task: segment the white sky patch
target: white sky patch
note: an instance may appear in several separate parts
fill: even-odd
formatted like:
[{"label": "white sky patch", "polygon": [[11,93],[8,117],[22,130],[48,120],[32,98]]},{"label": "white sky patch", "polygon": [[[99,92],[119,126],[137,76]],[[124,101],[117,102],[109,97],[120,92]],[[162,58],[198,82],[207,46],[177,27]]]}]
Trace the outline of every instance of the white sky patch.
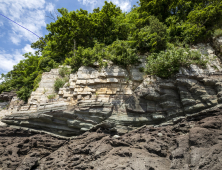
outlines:
[{"label": "white sky patch", "polygon": [[[14,65],[18,64],[20,60],[24,59],[23,54],[30,52],[34,54],[35,50],[31,48],[30,44],[38,40],[39,40],[38,36],[43,36],[43,32],[42,28],[45,29],[46,25],[46,15],[48,15],[49,11],[53,11],[55,7],[53,3],[48,3],[47,0],[0,0],[0,13],[22,26],[26,28],[25,29],[10,21],[4,18],[0,20],[0,26],[4,27],[5,25],[9,24],[10,27],[7,27],[6,31],[0,33],[0,37],[3,36],[7,36],[10,41],[14,44],[19,45],[25,42],[23,48],[5,52],[7,51],[0,50],[0,72],[6,73],[11,70],[12,70]],[[30,30],[31,32],[27,31]]]},{"label": "white sky patch", "polygon": [[27,53],[32,52],[30,53],[34,54],[36,50],[35,50],[32,48],[31,47],[29,44],[26,44],[26,45],[22,50],[23,53]]},{"label": "white sky patch", "polygon": [[0,11],[2,11],[4,15],[5,14],[6,14],[7,11],[6,4],[2,4],[4,3],[0,1]]},{"label": "white sky patch", "polygon": [[11,38],[10,39],[14,44],[19,45],[21,41],[21,40],[19,35],[15,36],[13,35],[9,37]]},{"label": "white sky patch", "polygon": [[[46,18],[45,16],[47,11],[50,10],[54,9],[54,5],[52,3],[48,3],[44,0],[0,0],[0,12],[7,17],[22,26],[28,29],[28,30],[25,29],[19,26],[11,21],[5,21],[10,24],[11,28],[11,29],[8,30],[8,34],[10,39],[14,44],[18,45],[23,41],[29,41],[30,43],[34,42],[38,40],[38,37],[35,35],[41,36],[39,37],[43,36],[42,31],[42,27],[46,28]],[[30,30],[31,32],[27,31]]]},{"label": "white sky patch", "polygon": [[78,2],[86,6],[90,6],[90,10],[91,10],[95,9],[96,6],[99,6],[103,3],[105,2],[101,0],[78,0]]},{"label": "white sky patch", "polygon": [[123,12],[125,12],[130,11],[131,7],[131,3],[130,0],[110,0],[109,3],[111,1],[116,5],[120,7]]},{"label": "white sky patch", "polygon": [[24,59],[24,58],[21,53],[20,54],[17,50],[15,53],[11,54],[7,54],[3,53],[2,55],[0,52],[0,67],[2,71],[3,69],[3,72],[7,72],[13,69],[13,66],[17,64],[17,62],[18,64],[20,60]]},{"label": "white sky patch", "polygon": [[97,3],[99,3],[100,0],[78,0],[78,2],[82,3],[84,5],[89,5]]},{"label": "white sky patch", "polygon": [[19,63],[20,61],[20,60],[24,59],[24,58],[23,54],[31,52],[33,55],[35,51],[35,50],[31,48],[32,47],[28,44],[26,44],[24,48],[20,49],[18,49],[14,50],[11,54],[9,54],[4,50],[0,51],[0,66],[1,70],[5,73],[13,69],[13,66]]},{"label": "white sky patch", "polygon": [[[112,1],[113,3],[114,4],[121,8],[122,11],[125,12],[130,11],[131,7],[131,0],[108,0],[108,2]],[[104,6],[105,2],[104,4],[104,0],[79,0],[77,1],[84,5],[92,7],[91,8],[92,11],[96,6]]]},{"label": "white sky patch", "polygon": [[50,3],[46,5],[46,10],[50,12],[54,11],[55,7],[52,3]]}]

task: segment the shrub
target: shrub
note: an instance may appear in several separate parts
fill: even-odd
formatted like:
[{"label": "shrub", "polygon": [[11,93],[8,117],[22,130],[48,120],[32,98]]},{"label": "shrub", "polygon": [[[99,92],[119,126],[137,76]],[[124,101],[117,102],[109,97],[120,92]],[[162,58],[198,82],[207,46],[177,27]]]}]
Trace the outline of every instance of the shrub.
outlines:
[{"label": "shrub", "polygon": [[57,93],[58,92],[60,87],[61,88],[64,86],[65,82],[62,78],[57,78],[55,81],[54,85],[54,89]]},{"label": "shrub", "polygon": [[70,65],[71,63],[71,59],[73,58],[69,57],[71,58],[66,58],[64,62],[65,65]]},{"label": "shrub", "polygon": [[94,61],[95,62],[98,62],[101,67],[103,64],[103,59],[105,59],[106,54],[105,45],[102,43],[98,43],[97,41],[93,41],[95,42],[95,44],[93,48],[86,48],[79,46],[76,52],[75,56],[72,57],[70,64],[73,70],[72,70],[73,72],[77,71],[79,67],[84,66],[93,66]]},{"label": "shrub", "polygon": [[211,32],[206,30],[205,26],[199,26],[199,25],[188,22],[187,22],[183,24],[182,23],[183,31],[181,36],[184,38],[182,38],[185,43],[194,44],[198,42],[202,42],[207,40],[210,37],[211,33]]},{"label": "shrub", "polygon": [[49,57],[40,57],[38,65],[39,69],[45,71],[43,72],[48,72],[53,68],[57,68],[59,64],[54,61],[54,60]]},{"label": "shrub", "polygon": [[118,41],[114,41],[111,45],[107,47],[107,51],[108,53],[106,59],[110,60],[115,64],[120,65],[124,67],[128,66],[129,65],[139,63],[138,57],[136,53],[136,49],[131,48],[131,44],[127,41],[121,40],[116,40]]},{"label": "shrub", "polygon": [[156,75],[162,78],[167,78],[174,74],[178,72],[180,67],[183,66],[183,67],[187,67],[191,64],[196,64],[200,66],[206,66],[207,60],[203,60],[199,51],[196,51],[183,48],[177,48],[173,47],[172,49],[169,49],[165,51],[162,51],[158,53],[152,53],[147,59],[148,63],[147,64],[146,72],[147,74]]},{"label": "shrub", "polygon": [[137,41],[137,43],[136,45],[139,51],[143,53],[148,51],[153,52],[157,52],[166,48],[167,38],[167,27],[155,17],[154,16],[150,16],[149,20],[149,24],[143,28],[138,32],[133,35],[133,39]]},{"label": "shrub", "polygon": [[19,91],[16,92],[19,98],[25,101],[26,103],[28,101],[28,97],[29,98],[32,91],[32,88],[24,86],[20,88]]},{"label": "shrub", "polygon": [[67,76],[66,75],[63,79],[63,80],[65,83],[69,81],[69,77]]},{"label": "shrub", "polygon": [[69,68],[65,66],[59,69],[59,73],[62,77],[66,77],[65,76],[70,74],[71,72]]},{"label": "shrub", "polygon": [[221,35],[222,37],[222,29],[216,29],[214,32],[213,36],[216,38],[220,37]]}]

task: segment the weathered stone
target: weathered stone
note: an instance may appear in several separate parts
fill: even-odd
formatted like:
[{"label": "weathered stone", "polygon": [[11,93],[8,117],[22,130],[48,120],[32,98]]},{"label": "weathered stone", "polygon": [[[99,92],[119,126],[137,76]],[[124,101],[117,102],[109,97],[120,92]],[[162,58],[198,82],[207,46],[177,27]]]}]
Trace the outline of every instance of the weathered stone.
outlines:
[{"label": "weathered stone", "polygon": [[222,37],[217,37],[219,38],[215,38],[214,41],[214,47],[215,47],[217,51],[222,52]]},{"label": "weathered stone", "polygon": [[14,96],[18,96],[17,95],[15,91],[10,91],[12,92],[2,92],[0,95],[0,101],[11,101],[11,100]]},{"label": "weathered stone", "polygon": [[[33,127],[32,122],[42,123],[46,122],[52,125],[51,129],[56,129],[63,134],[80,134],[91,128],[83,124],[90,124],[96,125],[105,120],[115,122],[115,129],[120,133],[124,133],[133,128],[127,126],[133,126],[137,127],[143,124],[155,125],[157,124],[166,125],[173,124],[181,119],[177,117],[192,116],[201,111],[213,108],[220,105],[217,103],[222,103],[222,74],[220,73],[221,63],[215,58],[215,50],[208,45],[201,44],[194,46],[192,50],[196,50],[203,47],[200,51],[203,56],[208,54],[209,60],[207,68],[200,68],[195,65],[191,65],[190,68],[181,68],[180,73],[169,79],[164,79],[154,76],[145,76],[140,72],[140,68],[145,66],[146,55],[142,58],[143,62],[139,64],[129,67],[127,72],[126,69],[110,64],[105,68],[100,69],[82,66],[75,74],[71,74],[69,82],[70,86],[65,86],[59,90],[59,95],[55,95],[53,100],[48,100],[48,95],[54,94],[53,87],[54,80],[59,76],[58,69],[54,69],[47,73],[43,74],[40,86],[35,92],[32,92],[31,97],[26,105],[24,104],[17,105],[15,100],[13,105],[10,105],[10,113],[17,114],[22,113],[24,117],[6,117],[3,121],[13,124],[13,119],[15,125]],[[34,115],[39,114],[53,115],[53,118],[41,117]],[[70,132],[69,128],[77,128],[78,133]],[[62,129],[56,125],[63,125]],[[30,114],[31,118],[24,116]],[[36,125],[39,129],[40,124]],[[65,131],[64,127],[68,127]],[[69,125],[66,121],[69,120]]]},{"label": "weathered stone", "polygon": [[144,77],[143,79],[143,72],[140,72],[139,69],[134,68],[130,70],[131,72],[130,73],[133,81],[143,81]]}]

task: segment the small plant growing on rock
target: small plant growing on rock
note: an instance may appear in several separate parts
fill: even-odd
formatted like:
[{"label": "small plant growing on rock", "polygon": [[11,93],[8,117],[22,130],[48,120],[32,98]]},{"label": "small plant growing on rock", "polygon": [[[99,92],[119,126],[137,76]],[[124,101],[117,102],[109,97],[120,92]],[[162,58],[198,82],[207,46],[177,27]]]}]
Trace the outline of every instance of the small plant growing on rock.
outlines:
[{"label": "small plant growing on rock", "polygon": [[65,82],[62,78],[58,78],[55,80],[54,89],[57,93],[58,92],[60,87],[61,88],[64,86]]},{"label": "small plant growing on rock", "polygon": [[60,69],[59,70],[59,74],[63,77],[67,76],[68,75],[72,72],[71,71],[68,67],[65,66]]},{"label": "small plant growing on rock", "polygon": [[192,51],[187,48],[178,48],[174,47],[165,51],[162,51],[158,53],[153,53],[147,58],[147,62],[146,73],[152,75],[156,75],[159,77],[164,78],[168,78],[174,74],[179,72],[179,68],[182,67],[188,67],[192,64],[195,64],[204,68],[205,68],[208,61],[206,56],[205,58],[207,59],[204,59],[199,51]]},{"label": "small plant growing on rock", "polygon": [[95,93],[96,97],[98,97],[98,92]]},{"label": "small plant growing on rock", "polygon": [[52,95],[48,95],[47,98],[50,99],[54,99],[56,95],[54,94],[50,94]]},{"label": "small plant growing on rock", "polygon": [[215,65],[211,66],[216,70],[218,71],[219,70]]},{"label": "small plant growing on rock", "polygon": [[44,95],[47,91],[44,87],[44,89],[43,93]]},{"label": "small plant growing on rock", "polygon": [[130,79],[129,77],[125,77],[126,82],[128,83]]},{"label": "small plant growing on rock", "polygon": [[66,82],[65,83],[69,81],[69,77],[66,76],[62,79]]},{"label": "small plant growing on rock", "polygon": [[222,29],[216,29],[214,32],[213,36],[216,38],[220,37],[221,35],[222,37]]},{"label": "small plant growing on rock", "polygon": [[70,85],[69,81],[66,85],[68,88]]},{"label": "small plant growing on rock", "polygon": [[139,70],[140,72],[144,72],[145,68],[144,70],[144,67],[140,67]]}]

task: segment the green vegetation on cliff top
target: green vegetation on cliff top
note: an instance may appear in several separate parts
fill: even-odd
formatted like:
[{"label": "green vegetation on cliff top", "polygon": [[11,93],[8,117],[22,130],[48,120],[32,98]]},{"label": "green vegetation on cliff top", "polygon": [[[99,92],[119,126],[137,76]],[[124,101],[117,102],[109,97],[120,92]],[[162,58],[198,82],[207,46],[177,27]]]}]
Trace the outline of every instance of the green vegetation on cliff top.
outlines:
[{"label": "green vegetation on cliff top", "polygon": [[178,71],[180,66],[187,66],[192,63],[198,64],[203,66],[206,64],[197,53],[193,54],[185,49],[180,49],[187,44],[190,45],[202,42],[210,42],[213,36],[217,37],[222,35],[222,0],[162,0],[139,0],[139,6],[134,6],[129,13],[123,13],[120,8],[112,3],[105,2],[101,10],[97,8],[91,13],[85,10],[69,11],[64,8],[58,9],[60,15],[55,22],[46,25],[49,34],[42,37],[47,44],[40,40],[32,43],[32,48],[37,49],[36,55],[29,53],[24,54],[25,58],[18,64],[14,66],[13,70],[6,74],[2,74],[3,81],[0,85],[0,93],[3,91],[17,90],[17,95],[26,102],[32,91],[37,88],[42,73],[63,64],[70,64],[74,73],[80,66],[93,66],[93,63],[97,61],[101,67],[108,65],[102,59],[111,60],[116,64],[125,67],[139,62],[137,57],[142,54],[150,54],[147,56],[148,64],[145,72],[165,78],[169,77]]}]

